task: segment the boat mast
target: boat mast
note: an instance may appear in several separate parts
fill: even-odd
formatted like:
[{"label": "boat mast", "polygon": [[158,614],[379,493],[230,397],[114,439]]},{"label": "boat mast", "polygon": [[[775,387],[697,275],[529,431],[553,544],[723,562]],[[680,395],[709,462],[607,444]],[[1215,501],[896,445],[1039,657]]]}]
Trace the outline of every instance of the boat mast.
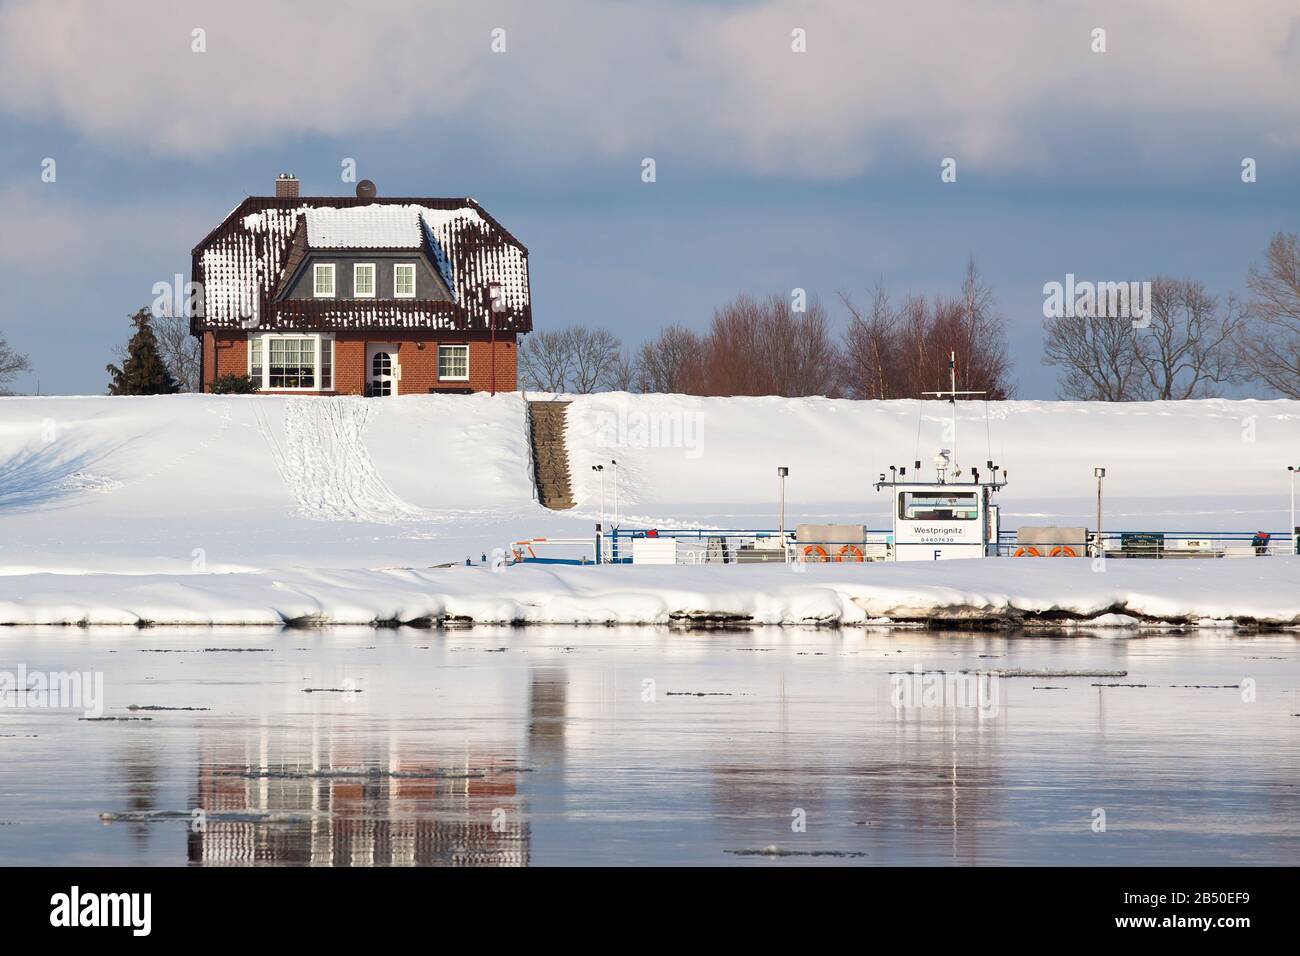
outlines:
[{"label": "boat mast", "polygon": [[985,395],[986,391],[966,390],[956,390],[955,351],[950,351],[950,389],[946,391],[925,391],[921,393],[926,396],[934,396],[940,398],[947,397],[951,408],[952,432],[952,449],[953,453],[952,472],[954,479],[959,472],[957,430],[957,411],[956,400],[958,395]]}]

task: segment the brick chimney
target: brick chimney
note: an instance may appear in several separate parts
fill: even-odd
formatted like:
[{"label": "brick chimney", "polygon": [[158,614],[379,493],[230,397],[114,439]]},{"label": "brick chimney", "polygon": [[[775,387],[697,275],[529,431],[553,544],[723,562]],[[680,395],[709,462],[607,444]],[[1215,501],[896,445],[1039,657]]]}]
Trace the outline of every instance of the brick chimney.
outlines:
[{"label": "brick chimney", "polygon": [[285,172],[279,175],[275,182],[275,198],[299,198],[299,182],[293,174]]}]

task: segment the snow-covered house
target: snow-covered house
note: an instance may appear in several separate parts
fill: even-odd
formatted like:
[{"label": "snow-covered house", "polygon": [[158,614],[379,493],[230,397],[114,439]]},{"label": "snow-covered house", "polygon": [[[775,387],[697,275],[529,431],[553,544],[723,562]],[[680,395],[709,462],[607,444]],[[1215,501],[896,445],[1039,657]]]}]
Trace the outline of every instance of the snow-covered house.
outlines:
[{"label": "snow-covered house", "polygon": [[473,199],[375,198],[373,184],[362,183],[356,197],[299,197],[298,180],[285,173],[276,180],[276,196],[247,198],[193,249],[193,277],[201,292],[201,307],[191,321],[191,333],[201,339],[201,389],[209,391],[215,378],[230,373],[249,374],[265,392],[384,395],[516,389],[517,338],[532,329],[527,249]]}]

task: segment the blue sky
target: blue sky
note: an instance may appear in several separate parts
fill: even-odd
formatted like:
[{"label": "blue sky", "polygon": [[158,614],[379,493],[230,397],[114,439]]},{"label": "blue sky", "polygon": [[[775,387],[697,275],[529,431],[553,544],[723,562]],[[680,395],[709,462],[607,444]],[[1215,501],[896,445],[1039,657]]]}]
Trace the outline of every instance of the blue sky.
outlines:
[{"label": "blue sky", "polygon": [[[1054,372],[1041,366],[1042,285],[1066,275],[1119,282],[1164,273],[1201,278],[1216,293],[1239,292],[1274,231],[1300,229],[1300,10],[1291,0],[1041,3],[983,0],[933,4],[833,2],[643,2],[288,4],[135,2],[115,11],[89,0],[0,2],[0,282],[0,330],[35,366],[13,385],[22,392],[99,393],[129,313],[152,300],[152,284],[189,271],[189,249],[247,194],[267,194],[278,171],[294,171],[307,194],[352,194],[339,165],[349,157],[385,196],[475,196],[529,247],[537,327],[606,325],[634,345],[673,321],[703,327],[715,306],[736,294],[803,288],[822,297],[840,324],[839,291],[864,299],[878,279],[895,295],[953,292],[971,253],[995,288],[1008,324],[1020,398],[1053,397]],[[940,182],[940,161],[957,159],[957,182]],[[1257,161],[1258,182],[1241,182],[1242,158]],[[655,158],[657,182],[641,182],[642,158]],[[43,159],[57,161],[57,181],[41,182]],[[1092,52],[1094,29],[1106,29],[1106,52]],[[506,51],[492,52],[493,29],[505,29]],[[791,50],[793,30],[805,30],[806,53]],[[203,29],[204,51],[194,52],[193,30]]]}]

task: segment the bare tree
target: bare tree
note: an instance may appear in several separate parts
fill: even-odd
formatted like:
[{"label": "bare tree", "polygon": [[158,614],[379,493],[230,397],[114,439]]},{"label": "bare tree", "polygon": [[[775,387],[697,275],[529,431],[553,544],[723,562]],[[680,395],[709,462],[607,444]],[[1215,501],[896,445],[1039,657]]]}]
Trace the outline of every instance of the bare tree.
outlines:
[{"label": "bare tree", "polygon": [[1252,268],[1247,282],[1252,293],[1249,324],[1238,337],[1242,358],[1255,377],[1275,391],[1292,398],[1300,398],[1300,238],[1295,234],[1276,233],[1269,244],[1263,269]]},{"label": "bare tree", "polygon": [[531,333],[524,338],[518,348],[517,357],[522,384],[527,388],[551,392],[562,392],[566,390],[573,363],[573,355],[568,330],[547,330]]},{"label": "bare tree", "polygon": [[1172,400],[1218,397],[1228,385],[1242,381],[1243,363],[1237,341],[1244,332],[1246,313],[1231,295],[1221,304],[1198,280],[1158,277],[1152,280],[1149,325],[1135,328],[1128,318],[1067,316],[1047,321],[1044,363],[1061,369],[1060,390],[1063,398],[1083,400],[1116,401]]},{"label": "bare tree", "polygon": [[621,355],[622,342],[608,330],[573,326],[563,332],[572,356],[570,382],[571,390],[578,394],[586,394],[615,387],[613,381],[616,377]]},{"label": "bare tree", "polygon": [[796,396],[836,394],[840,362],[838,351],[831,337],[825,308],[813,297],[802,312],[795,311],[787,297],[776,292],[761,302],[743,294],[716,310],[704,344],[703,379],[697,385],[700,393],[712,395],[773,395]]},{"label": "bare tree", "polygon": [[24,354],[19,353],[9,346],[4,336],[0,333],[0,395],[11,394],[8,387],[10,380],[18,373],[30,370],[31,366],[28,357]]},{"label": "bare tree", "polygon": [[1158,277],[1152,281],[1150,327],[1135,329],[1135,342],[1142,371],[1140,394],[1147,400],[1175,400],[1216,397],[1222,394],[1223,387],[1241,381],[1243,368],[1241,353],[1235,344],[1243,329],[1246,319],[1245,312],[1234,297],[1229,296],[1221,308],[1217,298],[1208,293],[1198,280]]},{"label": "bare tree", "polygon": [[862,399],[919,398],[923,392],[948,388],[950,356],[955,353],[959,389],[983,392],[988,399],[1003,400],[1013,393],[1005,321],[997,309],[993,289],[981,279],[973,259],[968,262],[960,299],[909,295],[898,308],[893,307],[883,287],[876,288],[868,314],[861,313],[846,294],[840,296],[851,316],[843,341],[843,387],[849,396]]},{"label": "bare tree", "polygon": [[1099,401],[1135,401],[1139,395],[1142,370],[1129,321],[1095,317],[1065,316],[1049,319],[1046,324],[1046,340],[1043,364],[1059,368],[1059,394],[1064,399]]},{"label": "bare tree", "polygon": [[767,384],[765,391],[771,394],[790,396],[820,395],[835,396],[839,394],[839,374],[841,363],[838,347],[831,335],[828,314],[816,297],[810,298],[803,312],[794,312],[788,298],[779,294],[774,294],[767,299],[762,338],[766,352]]},{"label": "bare tree", "polygon": [[612,391],[624,391],[629,392],[638,390],[639,376],[637,364],[631,353],[627,351],[620,350],[616,358],[610,367],[605,380],[605,387]]},{"label": "bare tree", "polygon": [[637,355],[636,364],[639,386],[643,391],[668,394],[688,394],[697,391],[702,378],[702,363],[705,343],[700,335],[680,325],[673,325],[664,329],[656,339],[643,343]]},{"label": "bare tree", "polygon": [[841,379],[849,397],[861,399],[893,399],[896,376],[893,366],[898,315],[892,308],[883,285],[878,284],[874,292],[869,312],[864,314],[857,309],[850,298],[844,293],[838,294],[841,302],[850,314],[850,321],[844,335]]},{"label": "bare tree", "polygon": [[182,392],[196,392],[199,386],[200,341],[189,333],[189,318],[165,316],[153,318],[152,324],[160,355]]}]

